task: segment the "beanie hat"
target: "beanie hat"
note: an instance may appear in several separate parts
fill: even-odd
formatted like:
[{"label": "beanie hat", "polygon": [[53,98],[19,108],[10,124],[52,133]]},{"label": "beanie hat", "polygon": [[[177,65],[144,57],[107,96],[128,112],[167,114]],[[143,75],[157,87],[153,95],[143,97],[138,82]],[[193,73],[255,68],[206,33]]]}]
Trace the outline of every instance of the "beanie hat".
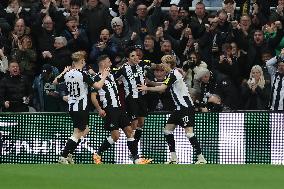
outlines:
[{"label": "beanie hat", "polygon": [[114,17],[111,22],[111,26],[113,29],[113,26],[120,25],[118,26],[123,26],[123,22],[121,18],[119,17]]}]

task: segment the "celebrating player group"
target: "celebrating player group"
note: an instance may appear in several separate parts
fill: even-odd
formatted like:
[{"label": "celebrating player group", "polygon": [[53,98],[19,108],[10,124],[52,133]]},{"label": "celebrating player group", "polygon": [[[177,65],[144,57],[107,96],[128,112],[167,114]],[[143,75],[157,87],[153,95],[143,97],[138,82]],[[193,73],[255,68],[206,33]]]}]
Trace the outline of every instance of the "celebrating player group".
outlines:
[{"label": "celebrating player group", "polygon": [[[138,144],[142,134],[145,117],[147,116],[147,104],[146,95],[147,91],[156,92],[160,92],[169,91],[175,106],[164,128],[164,135],[171,154],[170,158],[165,164],[175,164],[179,163],[175,148],[174,130],[178,125],[185,130],[185,134],[194,149],[197,156],[196,164],[206,164],[207,162],[202,154],[200,145],[194,133],[194,106],[183,78],[182,71],[176,67],[176,58],[171,55],[166,55],[162,57],[160,66],[166,70],[167,75],[163,83],[152,86],[147,86],[145,75],[148,69],[155,66],[148,62],[139,60],[135,48],[130,47],[126,52],[126,60],[124,64],[118,68],[113,69],[112,63],[109,57],[105,55],[101,55],[97,60],[99,68],[97,73],[86,68],[85,58],[86,54],[82,51],[76,52],[72,54],[72,66],[67,68],[59,75],[54,80],[53,84],[65,83],[69,94],[63,98],[68,102],[69,108],[69,113],[73,123],[74,132],[67,142],[59,158],[58,162],[62,164],[74,164],[73,155],[82,138],[86,136],[89,132],[88,123],[89,118],[88,103],[88,95],[90,92],[92,103],[104,121],[104,128],[110,132],[110,136],[104,140],[93,156],[94,163],[99,164],[103,163],[103,153],[107,150],[119,139],[120,135],[119,128],[125,133],[127,140],[127,144],[130,154],[129,156],[132,160],[134,164],[149,164],[153,160],[144,158],[138,155]],[[125,97],[125,109],[121,105],[117,84],[118,81],[123,84]]]}]

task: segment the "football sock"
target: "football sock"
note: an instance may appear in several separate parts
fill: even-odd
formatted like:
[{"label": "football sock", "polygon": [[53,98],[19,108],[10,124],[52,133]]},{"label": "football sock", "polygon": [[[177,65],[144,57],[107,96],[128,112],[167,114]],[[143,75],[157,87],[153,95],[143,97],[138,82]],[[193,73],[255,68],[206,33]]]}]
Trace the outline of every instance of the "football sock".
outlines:
[{"label": "football sock", "polygon": [[186,135],[190,142],[192,146],[195,150],[197,155],[201,154],[201,150],[200,143],[198,141],[196,136],[194,136],[194,133],[187,133]]},{"label": "football sock", "polygon": [[138,150],[137,143],[136,143],[134,138],[127,138],[127,145],[130,152],[133,158],[133,159],[137,159],[138,157]]},{"label": "football sock", "polygon": [[74,145],[72,149],[70,149],[69,153],[72,154],[73,154],[79,144],[80,144],[81,140],[82,139],[79,139],[75,147]]},{"label": "football sock", "polygon": [[141,128],[137,128],[134,135],[135,140],[138,142],[140,139],[141,138],[143,129]]},{"label": "football sock", "polygon": [[167,143],[169,147],[170,152],[175,152],[175,144],[174,135],[172,134],[166,134],[165,136]]},{"label": "football sock", "polygon": [[111,147],[111,145],[115,143],[113,139],[110,137],[112,136],[108,137],[107,140],[106,138],[99,148],[97,154],[101,156],[103,152],[107,150],[107,149]]},{"label": "football sock", "polygon": [[73,136],[71,136],[67,141],[63,151],[62,153],[62,157],[65,157],[66,158],[71,151],[73,149],[74,149],[73,151],[76,149],[78,141],[78,139],[77,139]]},{"label": "football sock", "polygon": [[170,152],[171,156],[172,161],[173,160],[177,160],[177,157],[176,152]]}]

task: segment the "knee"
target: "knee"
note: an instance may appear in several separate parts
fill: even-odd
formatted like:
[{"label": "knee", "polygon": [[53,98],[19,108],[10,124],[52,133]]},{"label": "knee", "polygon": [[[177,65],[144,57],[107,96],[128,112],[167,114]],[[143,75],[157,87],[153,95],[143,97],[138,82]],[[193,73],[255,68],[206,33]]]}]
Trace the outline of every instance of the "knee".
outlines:
[{"label": "knee", "polygon": [[134,133],[131,127],[129,126],[128,126],[123,129],[123,130],[127,138],[132,138],[134,135]]},{"label": "knee", "polygon": [[169,129],[164,129],[163,131],[165,135],[169,135],[173,134],[173,131],[167,130]]},{"label": "knee", "polygon": [[188,132],[190,133],[186,133],[186,137],[189,138],[190,138],[194,137],[194,133],[192,132]]}]

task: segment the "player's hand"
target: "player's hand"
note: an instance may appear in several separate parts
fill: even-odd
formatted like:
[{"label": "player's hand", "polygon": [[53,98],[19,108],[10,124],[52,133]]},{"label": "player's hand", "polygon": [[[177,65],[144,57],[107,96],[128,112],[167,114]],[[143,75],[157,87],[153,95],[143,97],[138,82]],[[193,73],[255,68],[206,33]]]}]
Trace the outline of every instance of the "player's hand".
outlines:
[{"label": "player's hand", "polygon": [[64,73],[68,72],[71,68],[71,66],[66,66],[64,69],[63,73]]},{"label": "player's hand", "polygon": [[105,117],[106,116],[106,112],[102,109],[101,108],[98,112],[100,117]]},{"label": "player's hand", "polygon": [[63,101],[68,102],[68,96],[67,95],[62,97]]},{"label": "player's hand", "polygon": [[110,71],[110,68],[105,68],[102,74],[102,77],[105,78],[109,75]]},{"label": "player's hand", "polygon": [[147,91],[147,87],[148,88],[146,85],[142,84],[138,84],[138,88],[137,86],[138,91]]}]

